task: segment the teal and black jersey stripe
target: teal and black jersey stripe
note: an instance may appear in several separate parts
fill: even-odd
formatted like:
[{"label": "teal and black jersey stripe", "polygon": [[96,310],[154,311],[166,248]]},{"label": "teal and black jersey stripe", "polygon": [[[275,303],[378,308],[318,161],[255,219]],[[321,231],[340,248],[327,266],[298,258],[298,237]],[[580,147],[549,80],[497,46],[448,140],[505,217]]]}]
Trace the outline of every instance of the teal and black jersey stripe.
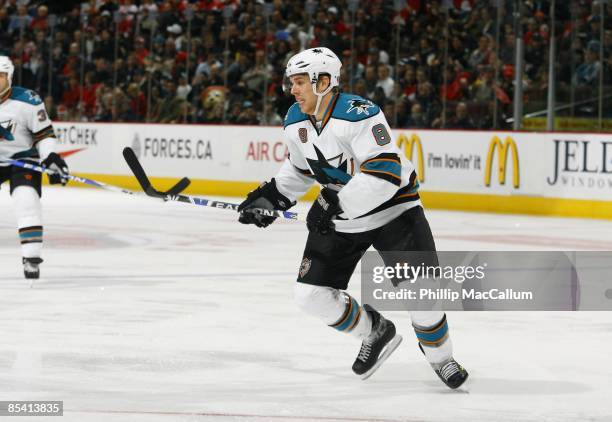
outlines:
[{"label": "teal and black jersey stripe", "polygon": [[421,199],[418,192],[419,184],[417,178],[416,172],[413,171],[410,177],[410,181],[408,185],[401,188],[397,190],[396,194],[390,199],[374,209],[363,215],[356,218],[365,217],[371,215],[389,208],[402,203],[415,201]]},{"label": "teal and black jersey stripe", "polygon": [[345,301],[345,310],[342,316],[339,320],[329,326],[339,331],[347,332],[351,332],[354,328],[359,322],[361,315],[362,310],[361,307],[355,299],[351,296],[345,292],[341,293],[343,294]]},{"label": "teal and black jersey stripe", "polygon": [[34,140],[34,144],[35,144],[46,138],[55,138],[54,128],[50,125],[32,134]]},{"label": "teal and black jersey stripe", "polygon": [[42,243],[43,231],[43,226],[30,226],[28,227],[19,228],[19,235],[21,244],[38,243]]},{"label": "teal and black jersey stripe", "polygon": [[401,186],[401,161],[398,155],[394,153],[383,153],[365,161],[360,168],[361,172],[367,174],[377,177],[390,182],[398,186]]},{"label": "teal and black jersey stripe", "polygon": [[29,158],[36,159],[40,158],[38,150],[36,147],[32,147],[31,149],[23,151],[21,151],[11,156],[12,159],[25,159]]},{"label": "teal and black jersey stripe", "polygon": [[442,320],[433,327],[426,328],[413,325],[416,335],[420,343],[425,346],[434,347],[439,347],[445,342],[448,337],[448,327],[445,313]]}]

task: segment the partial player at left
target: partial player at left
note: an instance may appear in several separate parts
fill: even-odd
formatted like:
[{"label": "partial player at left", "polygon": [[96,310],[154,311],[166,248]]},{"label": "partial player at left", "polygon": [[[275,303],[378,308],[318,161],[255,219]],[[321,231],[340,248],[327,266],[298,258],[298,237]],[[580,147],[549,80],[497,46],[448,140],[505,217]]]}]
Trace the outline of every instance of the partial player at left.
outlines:
[{"label": "partial player at left", "polygon": [[10,181],[10,191],[15,212],[21,245],[24,274],[27,279],[37,279],[40,275],[41,254],[43,238],[41,195],[41,174],[35,171],[10,165],[4,160],[15,159],[36,164],[40,163],[55,174],[49,174],[49,183],[66,185],[68,168],[64,160],[55,152],[56,140],[53,127],[40,96],[34,91],[12,85],[14,67],[9,57],[0,55],[0,186],[6,181]]}]

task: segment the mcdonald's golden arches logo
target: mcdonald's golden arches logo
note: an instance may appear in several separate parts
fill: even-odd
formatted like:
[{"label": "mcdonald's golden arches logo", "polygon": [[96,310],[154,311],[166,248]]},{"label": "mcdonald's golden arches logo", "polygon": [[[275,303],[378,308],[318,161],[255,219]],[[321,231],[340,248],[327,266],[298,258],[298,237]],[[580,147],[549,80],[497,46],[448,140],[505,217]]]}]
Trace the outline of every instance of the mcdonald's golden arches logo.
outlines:
[{"label": "mcdonald's golden arches logo", "polygon": [[513,138],[509,136],[506,137],[503,143],[498,136],[494,136],[491,140],[489,144],[485,166],[485,184],[487,187],[491,185],[492,170],[495,153],[497,150],[498,160],[498,178],[499,184],[504,185],[506,177],[508,156],[510,151],[512,156],[513,178],[513,188],[519,188],[520,181],[518,152],[516,144]]},{"label": "mcdonald's golden arches logo", "polygon": [[[419,182],[423,183],[425,179],[425,171],[423,150],[421,141],[418,135],[413,133],[409,138],[403,134],[400,134],[397,140],[397,146],[403,151],[406,158],[415,164],[415,166],[417,169],[417,173]],[[414,149],[416,145],[417,153],[417,161],[416,164],[413,160]]]}]

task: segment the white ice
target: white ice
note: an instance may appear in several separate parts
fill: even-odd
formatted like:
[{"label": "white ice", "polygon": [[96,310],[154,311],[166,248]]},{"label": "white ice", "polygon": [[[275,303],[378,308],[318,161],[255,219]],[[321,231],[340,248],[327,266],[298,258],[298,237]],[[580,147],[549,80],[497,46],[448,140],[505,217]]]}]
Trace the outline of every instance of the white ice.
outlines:
[{"label": "white ice", "polygon": [[[460,391],[450,391],[438,380],[418,350],[407,314],[389,313],[405,341],[372,378],[362,382],[350,370],[360,343],[299,312],[292,300],[292,289],[307,233],[302,223],[278,222],[266,230],[240,225],[232,212],[155,201],[92,189],[46,188],[44,195],[45,244],[41,278],[31,290],[22,276],[18,239],[6,184],[0,192],[0,400],[64,400],[66,421],[467,421],[612,421],[612,312],[513,313],[509,312],[453,312],[448,315],[457,360],[470,370],[470,379]],[[427,211],[439,250],[612,250],[612,222],[606,221]],[[359,297],[359,277],[353,277],[350,292]]]}]

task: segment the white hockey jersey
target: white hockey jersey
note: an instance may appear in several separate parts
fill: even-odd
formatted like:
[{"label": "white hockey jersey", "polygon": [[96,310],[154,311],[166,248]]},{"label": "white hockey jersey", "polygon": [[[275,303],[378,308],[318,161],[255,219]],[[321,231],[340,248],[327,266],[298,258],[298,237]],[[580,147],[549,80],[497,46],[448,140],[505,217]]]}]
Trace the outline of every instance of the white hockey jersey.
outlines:
[{"label": "white hockey jersey", "polygon": [[[39,151],[36,147],[39,142],[51,138],[56,142],[52,123],[46,112],[44,104],[39,95],[33,91],[20,87],[12,87],[10,93],[4,101],[0,102],[0,159],[8,158],[19,159],[29,158],[38,160],[40,156]],[[0,166],[6,166],[10,164],[0,162]],[[42,158],[47,158],[44,153]],[[47,148],[50,152],[53,148]]]},{"label": "white hockey jersey", "polygon": [[418,192],[418,182],[413,164],[403,156],[392,138],[389,126],[379,107],[373,103],[358,96],[341,93],[334,96],[326,112],[320,128],[318,128],[312,117],[301,112],[297,102],[290,107],[284,121],[284,129],[289,156],[275,177],[278,190],[292,200],[296,200],[305,193],[315,180],[322,185],[339,191],[340,205],[343,211],[335,221],[337,231],[354,233],[375,229],[394,219],[406,210],[421,204]]}]

